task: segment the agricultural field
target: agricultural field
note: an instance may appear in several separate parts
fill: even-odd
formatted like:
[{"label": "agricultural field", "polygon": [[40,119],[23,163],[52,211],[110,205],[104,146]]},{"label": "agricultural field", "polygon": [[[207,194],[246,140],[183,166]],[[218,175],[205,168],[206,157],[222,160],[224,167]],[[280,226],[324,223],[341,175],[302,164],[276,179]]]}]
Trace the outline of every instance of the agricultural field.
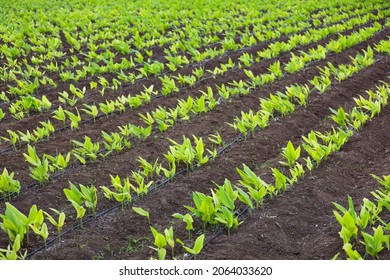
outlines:
[{"label": "agricultural field", "polygon": [[247,0],[175,1],[39,0],[35,1],[3,0],[0,9],[0,259],[345,259],[390,259],[390,107],[387,102],[390,90],[390,2],[381,0],[354,1],[277,1]]}]

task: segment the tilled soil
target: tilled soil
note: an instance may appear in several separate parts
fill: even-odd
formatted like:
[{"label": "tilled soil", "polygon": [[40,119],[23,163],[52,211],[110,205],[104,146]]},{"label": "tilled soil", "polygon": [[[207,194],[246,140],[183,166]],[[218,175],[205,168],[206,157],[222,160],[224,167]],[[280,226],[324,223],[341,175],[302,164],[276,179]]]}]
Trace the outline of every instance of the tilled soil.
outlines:
[{"label": "tilled soil", "polygon": [[[374,64],[345,81],[333,84],[324,94],[312,93],[307,108],[297,108],[293,114],[274,119],[266,129],[256,131],[253,137],[234,143],[214,160],[190,172],[181,174],[157,190],[133,201],[132,205],[121,209],[117,207],[86,223],[82,229],[76,228],[65,234],[61,240],[50,243],[47,250],[40,250],[32,255],[31,259],[148,259],[157,255],[151,247],[153,240],[147,220],[131,211],[131,206],[141,207],[150,211],[151,224],[161,231],[173,224],[176,236],[184,241],[191,242],[182,223],[172,218],[172,214],[185,212],[183,205],[192,205],[191,192],[196,191],[208,193],[215,183],[222,184],[225,177],[233,182],[239,179],[235,169],[245,163],[266,181],[271,181],[270,167],[275,166],[280,159],[280,151],[290,139],[295,145],[312,130],[326,131],[331,125],[329,108],[337,108],[341,106],[347,110],[355,105],[353,99],[380,84],[380,80],[390,83],[390,57],[377,56]],[[207,244],[198,258],[203,259],[329,259],[342,250],[342,241],[338,235],[339,226],[333,215],[333,202],[345,205],[349,194],[358,205],[378,184],[369,174],[387,175],[389,166],[390,108],[386,106],[379,116],[356,133],[342,149],[281,195],[265,201],[263,207],[243,216],[243,224],[228,236],[226,231],[206,228]],[[149,161],[159,158],[163,162],[163,153],[167,151],[170,143],[168,139],[180,141],[183,135],[207,138],[209,134],[218,131],[225,140],[237,138],[238,134],[228,126],[241,111],[259,110],[259,97],[265,97],[295,83],[303,84],[319,73],[318,67],[323,67],[329,62],[334,64],[349,63],[350,57],[390,35],[390,30],[386,28],[374,37],[339,54],[333,54],[324,61],[316,61],[295,75],[286,75],[281,79],[249,94],[220,104],[217,109],[176,125],[163,133],[155,131],[148,140],[133,144],[132,149],[83,165],[78,165],[43,186],[36,186],[23,190],[20,195],[11,199],[11,203],[25,213],[34,203],[46,210],[50,207],[65,211],[68,215],[64,232],[77,224],[72,206],[66,200],[62,190],[68,186],[68,181],[101,186],[110,184],[109,174],[127,176],[137,169],[136,159],[140,155]],[[37,145],[39,152],[69,151],[70,147],[69,140],[86,135],[97,138],[101,130],[112,131],[119,125],[128,122],[137,122],[136,116],[162,105],[169,107],[175,106],[177,97],[159,99],[137,111],[100,119],[96,123],[82,125],[78,131],[66,130]],[[26,148],[2,154],[1,168],[6,167],[14,171],[24,185],[31,183],[23,156]],[[198,90],[205,90],[208,86],[246,78],[242,70],[236,69],[226,76],[215,79],[207,79],[198,86],[183,93],[180,98],[198,94]],[[279,59],[283,65],[292,56],[288,52],[275,59],[259,63],[250,69],[256,74],[266,72],[269,65]],[[97,212],[101,213],[117,204],[106,200],[100,192]],[[42,241],[32,237],[28,248],[31,253],[42,245]],[[294,50],[295,54],[325,42],[329,39]],[[196,221],[194,236],[204,232],[200,223]],[[0,247],[7,247],[7,238],[0,232]],[[176,247],[176,258],[185,258],[183,250]],[[210,62],[210,70],[218,64],[217,60]],[[250,50],[254,54],[260,49],[255,46]],[[390,255],[382,254],[381,258],[388,259]],[[1,212],[6,207],[2,203]]]}]

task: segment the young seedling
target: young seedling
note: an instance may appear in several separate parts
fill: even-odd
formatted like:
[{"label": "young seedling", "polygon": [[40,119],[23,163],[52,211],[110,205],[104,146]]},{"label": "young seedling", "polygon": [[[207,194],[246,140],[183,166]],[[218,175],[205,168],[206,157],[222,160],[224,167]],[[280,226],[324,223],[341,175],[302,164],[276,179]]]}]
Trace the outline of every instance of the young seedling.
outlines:
[{"label": "young seedling", "polygon": [[20,235],[18,234],[15,239],[12,246],[10,245],[8,245],[7,249],[1,249],[0,247],[0,260],[16,260],[20,259],[22,260],[26,259],[27,255],[27,249],[24,254],[19,254],[18,256],[18,253],[21,248],[22,239]]},{"label": "young seedling", "polygon": [[126,203],[127,203],[131,202],[132,198],[130,191],[131,188],[134,188],[130,182],[129,178],[123,179],[123,183],[118,175],[114,177],[114,176],[110,175],[111,179],[111,183],[112,185],[115,189],[115,191],[113,191],[108,188],[104,186],[99,187],[104,191],[104,196],[109,200],[113,197],[114,197],[116,201],[121,202],[122,206],[122,211],[124,208]]},{"label": "young seedling", "polygon": [[219,210],[216,214],[216,221],[223,224],[227,227],[228,231],[228,236],[230,236],[230,230],[238,227],[242,222],[238,223],[238,218],[234,216],[234,211],[224,206],[219,209]]},{"label": "young seedling", "polygon": [[209,158],[208,157],[204,155],[204,146],[205,146],[203,142],[202,138],[198,138],[195,136],[193,136],[196,146],[195,145],[196,158],[198,166],[200,166],[208,162]]},{"label": "young seedling", "polygon": [[254,207],[253,203],[250,197],[245,191],[238,187],[236,187],[238,194],[237,198],[244,203],[249,207],[250,215],[252,215],[252,211]]},{"label": "young seedling", "polygon": [[216,134],[210,134],[208,138],[211,142],[215,144],[219,147],[225,147],[225,144],[222,138],[219,133],[219,132],[214,133]]},{"label": "young seedling", "polygon": [[291,141],[289,141],[286,147],[282,149],[282,155],[286,160],[287,158],[287,162],[281,161],[279,161],[280,164],[285,165],[291,167],[293,167],[297,159],[299,159],[301,150],[301,147],[299,146],[295,149]]},{"label": "young seedling", "polygon": [[52,217],[49,213],[45,212],[44,213],[49,220],[52,225],[56,227],[58,240],[61,240],[61,231],[65,223],[65,220],[66,216],[64,212],[60,212],[57,210],[53,208],[50,208],[54,213],[58,215],[58,221]]},{"label": "young seedling", "polygon": [[49,235],[48,228],[46,223],[42,223],[41,227],[37,227],[33,225],[29,224],[30,228],[34,231],[34,233],[42,237],[44,241],[45,245],[45,249],[47,249],[47,245],[46,241]]},{"label": "young seedling", "polygon": [[84,142],[82,142],[75,140],[71,140],[71,142],[75,147],[73,150],[72,154],[79,160],[81,164],[86,164],[86,159],[96,160],[98,156],[99,148],[99,142],[93,143],[90,137],[86,136],[84,138]]},{"label": "young seedling", "polygon": [[377,180],[378,183],[384,187],[384,191],[385,191],[389,193],[390,193],[390,175],[384,176],[383,175],[383,179],[378,176],[374,174],[371,174],[372,177]]},{"label": "young seedling", "polygon": [[150,247],[153,249],[157,251],[159,261],[160,260],[164,260],[166,256],[166,251],[165,247],[167,243],[165,236],[157,231],[155,228],[151,227],[149,228],[151,229],[154,239],[154,245],[158,247],[156,248]]},{"label": "young seedling", "polygon": [[5,114],[1,108],[0,111],[0,122],[5,116]]},{"label": "young seedling", "polygon": [[151,181],[147,182],[149,183],[145,183],[145,179],[144,175],[140,172],[134,172],[133,170],[132,175],[132,177],[136,182],[138,186],[138,187],[133,186],[135,185],[130,185],[131,188],[136,192],[138,196],[146,195],[148,193],[149,189],[153,184],[155,182]]},{"label": "young seedling", "polygon": [[193,248],[188,247],[184,245],[184,244],[180,239],[176,239],[177,242],[182,245],[185,250],[189,253],[193,255],[196,260],[196,256],[200,253],[203,248],[205,236],[204,234],[203,234],[199,236],[195,241]]},{"label": "young seedling", "polygon": [[97,203],[97,194],[95,186],[86,187],[80,184],[80,191],[73,183],[69,182],[70,188],[68,189],[63,189],[64,193],[75,209],[77,213],[77,219],[80,219],[80,225],[82,228],[82,220],[85,214],[86,210],[83,205],[84,203],[86,207],[91,209],[95,216],[95,211]]},{"label": "young seedling", "polygon": [[271,169],[275,180],[275,187],[278,192],[283,192],[285,191],[287,187],[287,183],[288,179],[280,170],[276,168],[273,168]]},{"label": "young seedling", "polygon": [[29,167],[30,172],[30,176],[41,184],[45,183],[49,178],[50,177],[49,172],[49,164],[47,159],[46,158],[40,159],[36,152],[35,147],[30,147],[32,146],[28,145],[28,154],[23,154],[26,160],[26,161],[30,163],[31,167]]},{"label": "young seedling", "polygon": [[332,204],[342,213],[336,212],[338,211],[333,211],[334,215],[341,226],[342,227],[340,232],[339,233],[340,237],[344,240],[344,244],[349,243],[352,237],[353,237],[357,238],[358,230],[357,225],[356,227],[357,216],[356,212],[355,212],[353,203],[352,198],[348,196],[349,209],[348,210],[336,203]]},{"label": "young seedling", "polygon": [[150,223],[150,219],[149,212],[139,207],[132,207],[133,211],[137,213],[139,215],[147,218],[149,225]]},{"label": "young seedling", "polygon": [[173,260],[174,258],[174,249],[175,243],[173,227],[172,226],[168,229],[165,229],[164,232],[165,237],[166,241],[171,248],[172,250],[171,252]]},{"label": "young seedling", "polygon": [[61,155],[63,154],[58,154],[57,156],[53,156],[45,154],[44,153],[44,158],[45,158],[49,159],[51,163],[49,165],[50,172],[54,172],[57,170],[63,171],[68,165],[70,161],[71,152],[67,152],[69,153],[65,156]]},{"label": "young seedling", "polygon": [[363,260],[362,256],[357,252],[359,251],[353,250],[351,243],[345,243],[343,246],[343,248],[347,255],[349,260]]},{"label": "young seedling", "polygon": [[174,213],[172,216],[175,218],[179,219],[186,223],[186,229],[188,232],[188,238],[191,238],[191,230],[193,230],[193,220],[192,216],[188,213],[187,213],[184,215],[178,213]]},{"label": "young seedling", "polygon": [[83,111],[87,114],[91,116],[92,116],[92,117],[94,121],[95,122],[99,112],[98,113],[98,109],[96,105],[93,105],[83,104],[85,108],[86,109],[80,109]]},{"label": "young seedling", "polygon": [[77,114],[75,114],[67,110],[64,110],[64,111],[71,121],[71,124],[70,124],[72,131],[74,128],[78,128],[79,124],[80,120],[81,122],[81,117],[77,108],[76,109]]},{"label": "young seedling", "polygon": [[183,206],[187,209],[193,213],[202,220],[203,224],[204,229],[205,228],[207,224],[215,224],[215,216],[217,211],[216,206],[212,197],[206,195],[200,192],[194,192],[192,193],[193,201],[196,207],[187,206]]},{"label": "young seedling", "polygon": [[8,173],[8,171],[5,167],[1,175],[0,176],[0,195],[2,194],[15,193],[19,194],[21,186],[19,181],[14,179],[14,172]]},{"label": "young seedling", "polygon": [[0,218],[3,220],[0,223],[0,227],[8,236],[11,241],[15,241],[16,237],[19,236],[21,244],[23,243],[24,237],[28,230],[28,220],[27,216],[22,213],[15,207],[11,203],[5,202],[6,208],[4,215],[0,214]]},{"label": "young seedling", "polygon": [[242,180],[239,180],[239,183],[245,187],[252,187],[256,190],[262,189],[263,187],[267,189],[269,185],[257,176],[247,165],[243,164],[243,169],[236,168],[236,170],[239,174]]},{"label": "young seedling", "polygon": [[378,253],[382,251],[384,248],[383,244],[386,244],[388,249],[390,249],[390,235],[386,235],[385,236],[384,231],[382,226],[378,226],[378,227],[373,229],[375,234],[371,235],[365,232],[362,232],[363,237],[365,241],[361,243],[366,246],[366,252],[370,255],[375,258],[378,258]]}]

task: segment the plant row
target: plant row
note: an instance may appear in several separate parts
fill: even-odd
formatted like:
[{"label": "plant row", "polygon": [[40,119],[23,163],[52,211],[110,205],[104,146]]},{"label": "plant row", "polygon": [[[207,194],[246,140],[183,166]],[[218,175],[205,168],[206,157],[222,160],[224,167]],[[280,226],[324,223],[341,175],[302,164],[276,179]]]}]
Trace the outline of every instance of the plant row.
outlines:
[{"label": "plant row", "polygon": [[[163,76],[164,63],[158,61],[145,63],[143,67],[139,68],[139,73],[130,73],[130,75],[125,74],[121,66],[115,66],[112,61],[112,56],[110,59],[113,69],[107,66],[100,66],[105,68],[110,72],[119,72],[116,78],[113,78],[111,82],[102,76],[98,77],[95,81],[90,82],[90,86],[91,90],[97,88],[97,86],[101,87],[100,93],[103,94],[107,88],[117,90],[125,83],[133,83],[137,80],[145,78],[151,75],[162,75],[160,79],[164,90],[162,92],[169,91],[170,86],[175,88],[174,80],[182,84],[191,86],[200,78],[199,75],[188,75],[175,77]],[[28,96],[20,96],[17,101],[12,103],[9,107],[9,111],[14,118],[19,119],[27,117],[30,111],[41,112],[50,108],[52,103],[44,95],[42,99],[31,96],[28,92],[33,93],[40,84],[47,84],[47,81],[39,82],[39,69],[37,74],[32,74],[36,77],[30,82],[23,82],[31,80],[27,77],[23,77],[23,81],[19,82],[19,89],[10,87],[14,93],[18,95],[23,94]],[[346,28],[350,28],[354,24],[363,23],[373,18],[378,19],[387,15],[384,12],[382,16],[375,16],[368,14],[362,18],[356,17],[350,20],[346,23],[324,28],[317,31],[315,29],[309,30],[303,35],[297,35],[290,37],[289,42],[279,45],[276,43],[271,45],[272,47],[260,53],[260,57],[272,58],[278,55],[281,50],[274,50],[274,48],[281,48],[284,52],[296,47],[301,40],[304,45],[313,41],[313,36],[320,36],[311,32],[319,33],[324,39],[329,32],[333,33],[342,31]],[[71,94],[65,92],[59,93],[59,101],[67,105],[74,106],[79,99],[83,99],[86,91],[85,87],[82,89],[77,89],[71,84],[70,86]],[[189,60],[184,56],[180,56],[175,59],[175,68],[189,63]],[[246,66],[248,66],[248,53],[239,56]],[[213,58],[225,52],[222,49],[222,52],[214,51]],[[123,63],[123,59],[120,65],[135,65],[134,62]],[[218,74],[220,71],[217,66],[212,72]],[[221,75],[231,67],[225,69],[221,66]],[[240,48],[240,46],[234,46],[235,50]],[[101,68],[98,64],[94,63],[96,67]],[[77,66],[78,60],[74,60]],[[86,69],[94,69],[91,66]],[[291,47],[288,46],[291,42]],[[326,29],[328,33],[324,32]],[[89,71],[82,71],[86,73]],[[317,40],[321,39],[321,36]]]},{"label": "plant row", "polygon": [[[302,136],[303,143],[295,148],[290,140],[286,147],[282,149],[281,156],[285,159],[279,164],[289,167],[289,175],[285,175],[277,168],[271,168],[274,179],[272,184],[267,183],[254,173],[249,167],[244,164],[242,169],[236,168],[241,179],[233,185],[227,178],[221,186],[214,182],[215,186],[210,195],[199,192],[192,192],[193,206],[184,206],[189,212],[184,214],[176,213],[172,216],[183,221],[188,231],[197,230],[193,226],[195,219],[199,219],[203,226],[203,232],[207,227],[212,229],[219,225],[225,227],[230,235],[231,230],[236,228],[243,223],[242,215],[249,209],[250,213],[254,209],[261,208],[266,197],[272,198],[284,192],[304,176],[306,170],[311,172],[332,154],[339,150],[357,130],[351,125],[355,122],[354,112],[359,112],[359,115],[363,115],[364,123],[372,119],[381,112],[373,109],[378,103],[380,108],[386,106],[390,92],[390,85],[378,86],[376,91],[368,91],[368,98],[360,97],[355,99],[356,106],[347,114],[349,126],[344,128],[340,126],[325,133],[317,131],[312,131],[306,136]],[[356,213],[351,197],[349,200],[349,210],[340,205],[334,204],[339,212],[334,211],[336,217],[342,227],[340,234],[345,244],[343,248],[351,259],[362,259],[361,255],[353,249],[350,243],[351,238],[358,239],[358,225],[361,230],[360,235],[364,241],[360,241],[366,246],[367,253],[374,257],[386,246],[389,250],[389,235],[384,234],[384,230],[389,230],[389,221],[385,222],[378,216],[384,208],[389,209],[389,175],[382,178],[374,176],[384,188],[372,193],[377,200],[377,204],[365,199],[360,214]],[[158,259],[165,259],[165,250],[166,245],[173,247],[169,242],[159,242],[155,239],[155,244],[158,248]],[[196,256],[203,247],[204,233],[195,242],[197,250],[186,250]],[[379,224],[377,228],[373,228],[373,236],[363,231],[369,223],[373,225],[375,223]],[[309,154],[307,158],[301,158],[301,148]],[[244,203],[245,208],[238,209],[236,208]],[[173,226],[169,230],[172,236]],[[170,237],[165,235],[161,239]],[[337,118],[333,111],[333,117]],[[340,106],[339,111],[344,109]],[[302,165],[298,160],[303,161]]]},{"label": "plant row", "polygon": [[[311,49],[309,53],[304,53],[299,56],[293,55],[289,62],[285,65],[284,70],[290,74],[302,69],[310,62],[323,59],[325,58],[328,52],[332,51],[338,53],[372,36],[381,27],[378,25],[372,28],[362,29],[358,32],[346,37],[342,36],[339,39],[330,41],[326,47],[319,46],[315,49]],[[114,101],[106,101],[106,103],[99,103],[99,106],[84,104],[83,111],[94,120],[98,117],[111,114],[115,112],[123,112],[128,108],[137,108],[141,106],[145,103],[149,103],[154,94],[158,94],[152,86],[134,96],[128,95],[127,97],[123,95],[119,97]],[[22,143],[33,143],[49,137],[52,134],[56,132],[56,130],[50,120],[44,122],[40,122],[40,126],[32,131],[18,132],[7,130],[8,137],[1,137],[3,140],[8,142],[15,148]],[[76,107],[76,114],[60,107],[53,112],[53,118],[58,120],[65,124],[69,118],[71,129],[77,128],[82,120],[79,112]],[[272,82],[275,78],[284,75],[280,66],[277,62],[269,67],[272,76],[263,75],[255,77],[250,70],[244,70],[248,77],[250,77],[253,83],[261,85],[268,82]],[[176,85],[175,81],[166,77],[162,80],[166,85],[161,89],[164,96],[180,91]],[[85,87],[83,91],[71,86],[71,91],[75,96],[71,99],[77,101],[76,97],[85,94]],[[221,86],[217,87],[219,92],[223,92],[220,95],[226,98],[228,96],[229,88],[222,84]],[[250,66],[254,63],[250,56],[244,54],[241,57],[248,56],[249,60],[240,59],[246,64]],[[230,69],[236,65],[231,61],[220,67]],[[233,85],[246,85],[241,81],[237,82],[233,81]],[[64,99],[70,99],[68,94],[64,92]],[[57,131],[64,129],[60,127]],[[225,72],[221,70],[221,75]],[[167,124],[162,125],[166,128]],[[252,87],[246,87],[250,90]]]}]

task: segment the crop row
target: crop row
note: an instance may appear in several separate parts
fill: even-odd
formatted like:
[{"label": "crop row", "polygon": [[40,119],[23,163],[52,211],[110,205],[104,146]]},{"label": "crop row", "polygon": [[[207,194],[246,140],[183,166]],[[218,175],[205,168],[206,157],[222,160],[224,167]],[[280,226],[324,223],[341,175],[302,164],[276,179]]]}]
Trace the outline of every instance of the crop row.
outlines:
[{"label": "crop row", "polygon": [[[10,87],[10,91],[17,95],[22,94],[28,96],[20,96],[16,102],[13,102],[9,108],[9,111],[14,118],[19,119],[27,117],[30,111],[35,111],[40,112],[51,107],[54,100],[49,101],[45,95],[42,99],[29,96],[29,92],[33,93],[40,84],[47,84],[47,81],[39,82],[40,71],[36,70],[34,75],[35,77],[30,83],[22,82],[32,80],[28,77],[24,77],[19,83],[19,88],[14,88]],[[111,82],[102,76],[89,83],[91,91],[98,86],[102,88],[99,91],[104,94],[105,90],[110,88],[116,90],[128,82],[133,83],[137,80],[145,78],[151,75],[161,75],[164,68],[164,63],[158,61],[145,63],[143,67],[138,68],[140,73],[130,73],[130,75],[124,73],[122,67],[123,61],[116,66],[111,63],[111,66],[102,66],[110,72],[120,72],[116,78],[113,78]],[[84,98],[86,87],[76,90],[74,86],[70,83],[70,87],[72,95],[63,91],[59,97],[59,101],[74,106],[78,100]],[[379,16],[370,15],[359,19],[354,19],[358,22],[365,22],[369,19],[377,19],[385,17],[387,12],[383,12]],[[189,63],[188,59],[182,56],[176,59],[175,69]],[[195,82],[194,79],[199,75],[189,75],[187,79],[182,78],[182,83],[186,84],[189,80],[190,86]],[[271,53],[271,57],[275,57],[274,49],[267,52],[263,52],[260,57],[268,57]],[[221,51],[214,51],[213,58],[227,51],[222,49]],[[290,41],[294,42],[301,39],[301,36],[291,36]],[[172,77],[167,80],[168,76],[164,75],[164,80],[160,79],[163,85],[163,81],[173,81]],[[341,31],[344,27],[334,26],[333,30]],[[91,65],[82,71],[86,73],[89,68],[94,69]],[[304,38],[303,42],[307,43],[312,41]],[[241,45],[236,45],[233,49],[240,49]],[[334,21],[341,20],[333,15]],[[129,66],[131,65],[135,66],[134,63],[129,62]],[[78,60],[75,60],[75,65],[78,65]],[[4,100],[10,99],[4,95]],[[308,30],[306,34],[312,36]],[[292,29],[290,33],[296,31]],[[342,26],[348,26],[347,23]],[[324,30],[330,30],[328,27]],[[244,55],[240,56],[245,59]],[[333,22],[327,20],[325,22]],[[99,68],[98,64],[94,64]],[[289,51],[291,48],[287,48]]]},{"label": "crop row", "polygon": [[[241,178],[237,183],[231,183],[227,178],[221,186],[215,183],[216,188],[211,190],[211,195],[198,192],[192,192],[193,206],[183,206],[190,211],[185,214],[176,213],[172,216],[185,222],[187,230],[193,230],[194,217],[201,220],[205,227],[219,224],[227,229],[230,236],[230,230],[238,227],[243,221],[242,217],[245,212],[261,207],[266,196],[271,199],[276,195],[283,193],[300,179],[304,177],[306,170],[311,172],[331,155],[341,149],[351,136],[367,122],[371,120],[380,113],[381,108],[387,105],[390,89],[388,84],[382,86],[378,86],[376,92],[368,91],[368,98],[360,97],[355,99],[356,106],[352,108],[350,112],[345,114],[347,116],[344,125],[334,128],[327,132],[312,131],[306,136],[302,136],[303,142],[298,147],[294,147],[290,140],[281,153],[285,161],[279,163],[289,167],[289,175],[285,175],[277,168],[271,168],[274,179],[272,184],[267,183],[254,173],[249,167],[244,164],[242,169],[236,169]],[[387,175],[383,179],[376,177],[384,189],[372,193],[377,200],[377,204],[365,199],[359,215],[355,211],[352,200],[349,196],[349,208],[345,209],[342,205],[334,204],[342,215],[335,211],[335,215],[342,227],[340,234],[344,241],[344,249],[351,259],[361,259],[360,254],[352,249],[352,245],[349,243],[352,237],[357,238],[358,226],[363,230],[367,227],[368,223],[372,225],[379,222],[385,225],[373,229],[375,234],[371,235],[362,231],[362,235],[367,252],[374,257],[382,250],[384,243],[390,251],[389,236],[384,234],[384,230],[388,230],[388,222],[383,222],[378,216],[383,210],[383,206],[388,209],[388,197],[389,179]],[[195,241],[193,250],[184,249],[195,256],[200,253],[203,246],[204,233]],[[158,248],[158,259],[164,259],[166,255],[160,252],[167,244],[173,248],[171,244],[158,241],[154,232],[155,244]],[[345,112],[341,106],[337,111],[333,112],[332,120],[339,120],[339,112]],[[308,158],[301,158],[301,152],[302,148],[308,153]],[[363,123],[357,129],[353,125],[357,119]],[[170,227],[168,233],[173,234],[173,227]],[[245,207],[236,208],[244,203]]]},{"label": "crop row", "polygon": [[[78,110],[74,113],[67,110],[63,110],[61,106],[53,112],[53,118],[59,120],[65,125],[66,120],[70,119],[70,125],[66,127],[77,128],[80,122],[84,122],[90,120],[94,120],[98,117],[111,114],[115,112],[124,112],[127,107],[136,108],[140,106],[144,103],[148,103],[157,92],[153,91],[153,85],[143,91],[139,95],[125,97],[125,95],[119,97],[114,101],[103,103],[99,103],[99,108],[95,105],[90,105],[84,104],[85,108],[81,109],[88,115],[92,117],[83,121]],[[327,52],[332,51],[337,53],[353,45],[358,43],[368,36],[372,36],[372,32],[378,30],[379,26],[372,29],[364,29],[358,34],[353,34],[347,37],[342,36],[337,40],[330,41],[325,48],[318,45],[318,49],[311,49],[310,54],[306,54],[299,56],[293,56],[289,63],[283,69],[289,73],[293,73],[302,68],[308,63],[314,60],[325,59]],[[5,141],[10,142],[14,148],[21,143],[33,143],[48,137],[57,131],[62,131],[64,127],[59,128],[56,130],[53,124],[49,120],[41,123],[38,127],[32,131],[20,132],[17,133],[11,130],[7,130],[9,137],[2,137]],[[180,90],[175,85],[174,81],[168,78],[166,86],[162,88],[162,94],[167,95]],[[272,64],[269,69],[276,75],[283,73],[278,64]],[[240,59],[248,66],[253,65],[253,59],[249,56],[244,54],[242,57],[248,57],[249,60]],[[80,94],[83,95],[83,92],[71,86],[71,90],[75,96]],[[230,62],[221,68],[229,69],[234,68],[234,63]],[[250,71],[244,70],[249,77],[254,77]],[[224,84],[218,88],[226,89]]]},{"label": "crop row", "polygon": [[[184,121],[191,119],[190,113],[201,114],[213,109],[219,104],[219,100],[215,98],[212,89],[208,87],[208,93],[204,92],[201,97],[194,99],[190,96],[187,100],[178,100],[177,107],[168,109],[161,106],[151,114],[141,115],[141,119],[148,125],[145,129],[131,124],[120,127],[120,131],[108,134],[103,131],[104,149],[99,149],[100,143],[93,143],[89,137],[85,136],[84,142],[71,140],[75,147],[68,155],[46,155],[40,160],[33,147],[28,146],[28,152],[25,156],[30,164],[30,176],[41,184],[46,182],[49,178],[49,173],[64,169],[69,165],[71,153],[81,164],[85,164],[87,160],[96,160],[99,153],[104,157],[113,151],[119,152],[125,148],[130,148],[130,138],[135,137],[141,140],[148,138],[152,130],[153,125],[157,124],[159,131],[164,131],[174,124],[179,120]],[[294,105],[288,99],[295,99],[302,107],[306,103],[310,90],[307,85],[301,86],[296,85],[289,88],[285,94],[272,95],[267,99],[261,101],[261,110],[255,115],[251,112],[242,115],[241,119],[237,117],[233,127],[246,135],[248,129],[253,131],[256,126],[266,126],[269,118],[273,115],[275,109],[283,114],[294,109]],[[364,56],[358,54],[351,65],[342,65],[337,69],[331,64],[320,71],[325,74],[314,78],[309,82],[321,93],[331,84],[330,73],[334,75],[338,81],[344,80],[360,69],[367,67],[373,63],[373,51],[369,47]],[[280,64],[275,63],[270,67],[271,73],[254,76],[250,70],[245,73],[252,78],[249,84],[240,81],[234,83],[235,87],[231,87],[223,85],[218,89],[219,99],[226,100],[237,95],[244,95],[261,86],[269,80],[272,81],[283,73],[280,69]],[[20,184],[5,172],[4,177],[8,177],[16,188],[20,189]],[[3,189],[10,189],[9,184],[4,184]],[[310,62],[310,58],[303,61],[306,63]]]},{"label": "crop row", "polygon": [[[116,178],[112,177],[113,185],[114,187],[118,185],[118,177]],[[92,201],[95,201],[94,196],[89,196],[90,199],[92,199]],[[111,194],[112,195],[110,191],[106,191],[106,194]],[[122,184],[119,177],[119,185],[123,185]],[[127,179],[123,181],[126,186],[126,181],[129,179]],[[202,160],[202,157],[199,157],[201,163]],[[183,155],[184,155],[187,153],[183,151]],[[78,209],[82,206],[79,205],[79,208],[75,208]],[[94,189],[90,189],[91,192]],[[147,166],[152,166],[150,165],[144,165]],[[89,205],[94,205],[92,204],[86,204]],[[96,192],[96,188],[95,191],[93,192]],[[88,197],[87,194],[86,197]],[[145,172],[145,167],[144,170]],[[299,170],[298,168],[298,170],[297,173]],[[96,203],[95,206],[96,208]],[[106,195],[108,196],[110,195]],[[183,145],[184,147],[184,144]],[[188,162],[189,164],[189,161]],[[73,205],[73,202],[72,203]]]},{"label": "crop row", "polygon": [[[360,260],[369,256],[373,258],[379,258],[378,254],[386,248],[390,251],[390,235],[385,233],[390,231],[390,221],[386,217],[385,212],[390,210],[390,176],[384,176],[381,178],[373,174],[372,175],[377,181],[377,183],[381,186],[371,193],[375,200],[374,202],[367,198],[363,198],[363,204],[360,205],[360,211],[357,213],[352,197],[348,196],[348,209],[336,203],[333,203],[336,209],[334,215],[341,227],[339,234],[343,241],[343,249],[349,259],[356,260]],[[359,243],[364,244],[365,254],[360,254],[354,247],[358,247]],[[336,259],[340,256],[340,252],[333,258]]]}]

